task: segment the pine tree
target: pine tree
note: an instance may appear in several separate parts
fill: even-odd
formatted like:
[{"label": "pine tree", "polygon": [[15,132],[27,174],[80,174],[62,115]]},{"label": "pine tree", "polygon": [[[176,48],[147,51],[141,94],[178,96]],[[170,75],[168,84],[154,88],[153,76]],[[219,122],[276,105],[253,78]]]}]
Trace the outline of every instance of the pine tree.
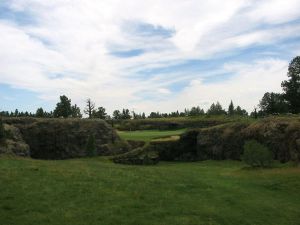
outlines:
[{"label": "pine tree", "polygon": [[82,115],[79,107],[75,104],[75,106],[74,104],[71,108],[72,114],[71,114],[73,118],[82,118]]},{"label": "pine tree", "polygon": [[98,107],[98,109],[93,111],[93,113],[92,117],[96,118],[103,119],[103,120],[106,119],[107,115],[106,110],[104,107]]},{"label": "pine tree", "polygon": [[58,102],[54,111],[54,117],[62,117],[66,118],[72,115],[71,100],[72,99],[68,99],[65,95],[61,96],[60,95],[60,100],[59,104]]},{"label": "pine tree", "polygon": [[281,113],[285,113],[288,112],[288,106],[282,94],[270,92],[271,93],[267,92],[267,94],[266,92],[261,100],[260,99],[259,106],[261,111],[265,114]]},{"label": "pine tree", "polygon": [[121,112],[118,110],[114,110],[113,114],[113,118],[116,120],[120,120],[121,118]]},{"label": "pine tree", "polygon": [[234,106],[232,101],[232,99],[228,108],[228,115],[230,115],[230,116],[234,115]]},{"label": "pine tree", "polygon": [[210,115],[222,115],[226,114],[225,109],[224,111],[220,103],[218,101],[215,105],[214,102],[207,111],[207,114]]},{"label": "pine tree", "polygon": [[290,112],[295,113],[300,113],[300,56],[296,56],[291,62],[288,69],[288,73],[287,75],[289,79],[285,81],[283,81],[281,85],[283,89],[284,93],[284,96],[285,100],[289,103],[289,108]]},{"label": "pine tree", "polygon": [[131,119],[131,117],[129,109],[123,109],[122,111],[121,118],[125,120],[130,119]]},{"label": "pine tree", "polygon": [[36,117],[41,118],[45,117],[45,113],[43,109],[44,108],[38,108],[36,112]]}]

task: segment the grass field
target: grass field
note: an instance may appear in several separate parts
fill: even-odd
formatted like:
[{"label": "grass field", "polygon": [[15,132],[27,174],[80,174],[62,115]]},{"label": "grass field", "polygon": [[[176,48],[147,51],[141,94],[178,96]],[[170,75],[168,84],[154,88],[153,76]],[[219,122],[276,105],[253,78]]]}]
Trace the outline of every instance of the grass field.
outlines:
[{"label": "grass field", "polygon": [[91,225],[95,224],[112,225],[197,225],[242,225],[300,225],[300,169],[286,167],[263,170],[259,169],[253,170],[245,169],[241,162],[223,161],[211,161],[191,163],[160,163],[155,166],[130,166],[114,164],[104,158],[65,160],[67,161],[43,161],[28,159],[21,159],[2,157],[0,161],[0,225],[30,225],[34,224],[69,225]]},{"label": "grass field", "polygon": [[167,130],[163,131],[155,130],[150,130],[132,131],[118,131],[118,133],[120,136],[122,138],[126,140],[134,140],[143,141],[147,142],[153,140],[151,139],[156,139],[158,138],[174,136],[179,135],[186,131],[186,129],[182,129],[178,130]]}]

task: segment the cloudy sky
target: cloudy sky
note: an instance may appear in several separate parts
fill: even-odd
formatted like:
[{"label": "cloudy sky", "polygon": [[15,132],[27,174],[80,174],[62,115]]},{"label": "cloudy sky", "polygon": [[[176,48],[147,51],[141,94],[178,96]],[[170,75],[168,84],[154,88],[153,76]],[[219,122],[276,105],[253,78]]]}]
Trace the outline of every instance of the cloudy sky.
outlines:
[{"label": "cloudy sky", "polygon": [[292,58],[300,54],[300,0],[142,0],[53,0],[49,1],[35,0],[0,0],[0,110],[26,110],[34,112],[38,106],[52,111],[60,95],[65,94],[82,107],[86,98],[91,98],[97,105],[106,107],[109,112],[115,109],[127,108],[140,112],[184,110],[184,108],[198,105],[206,110],[212,102],[220,101],[226,109],[231,99],[251,112],[266,91],[281,92],[280,82],[285,79],[288,65]]}]

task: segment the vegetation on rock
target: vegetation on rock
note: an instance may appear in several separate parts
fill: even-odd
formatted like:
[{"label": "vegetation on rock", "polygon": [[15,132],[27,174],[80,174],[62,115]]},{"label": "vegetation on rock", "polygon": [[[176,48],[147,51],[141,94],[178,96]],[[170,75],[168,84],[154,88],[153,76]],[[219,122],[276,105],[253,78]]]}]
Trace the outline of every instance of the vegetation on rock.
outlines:
[{"label": "vegetation on rock", "polygon": [[249,140],[251,141],[246,141],[244,145],[244,152],[242,158],[245,163],[253,167],[265,167],[270,166],[273,160],[273,156],[271,151],[265,146],[261,144],[255,140]]}]

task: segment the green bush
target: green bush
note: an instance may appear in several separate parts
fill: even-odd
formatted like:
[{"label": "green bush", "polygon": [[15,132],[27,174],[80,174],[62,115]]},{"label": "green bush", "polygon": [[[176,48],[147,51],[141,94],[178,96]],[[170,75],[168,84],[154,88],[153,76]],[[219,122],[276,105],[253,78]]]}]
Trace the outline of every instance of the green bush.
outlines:
[{"label": "green bush", "polygon": [[92,157],[96,155],[96,152],[95,139],[94,135],[89,135],[86,147],[86,154],[87,156]]},{"label": "green bush", "polygon": [[270,166],[272,162],[273,156],[272,152],[266,147],[261,144],[255,140],[249,140],[251,141],[246,141],[244,145],[244,152],[242,158],[245,163],[253,167],[265,167]]}]

